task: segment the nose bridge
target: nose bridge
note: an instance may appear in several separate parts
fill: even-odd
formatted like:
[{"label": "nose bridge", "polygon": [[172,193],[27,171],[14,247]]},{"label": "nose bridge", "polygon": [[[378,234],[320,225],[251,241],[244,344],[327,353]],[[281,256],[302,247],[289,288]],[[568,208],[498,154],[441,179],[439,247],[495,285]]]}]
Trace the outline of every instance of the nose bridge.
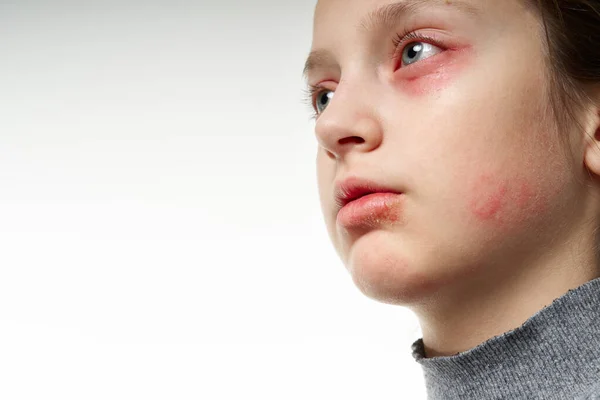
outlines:
[{"label": "nose bridge", "polygon": [[315,131],[322,146],[329,151],[339,157],[356,146],[366,149],[379,145],[382,133],[381,124],[379,120],[378,103],[375,95],[377,83],[365,76],[355,75],[352,77],[347,77],[340,80],[333,99],[317,121]]},{"label": "nose bridge", "polygon": [[[358,115],[366,115],[370,113],[369,106],[374,105],[370,98],[376,84],[376,82],[365,74],[357,71],[350,76],[342,77],[334,95],[339,98],[335,105],[340,112],[339,108],[346,112]],[[334,106],[333,101],[331,106]]]}]

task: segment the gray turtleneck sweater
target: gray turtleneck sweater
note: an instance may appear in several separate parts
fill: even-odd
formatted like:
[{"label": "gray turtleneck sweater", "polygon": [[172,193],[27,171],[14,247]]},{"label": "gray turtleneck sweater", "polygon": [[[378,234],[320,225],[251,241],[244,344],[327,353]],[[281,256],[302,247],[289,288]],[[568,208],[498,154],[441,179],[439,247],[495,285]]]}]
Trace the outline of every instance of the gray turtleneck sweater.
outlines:
[{"label": "gray turtleneck sweater", "polygon": [[513,330],[492,338],[474,348],[453,356],[425,358],[422,337],[412,344],[412,356],[422,367],[429,400],[448,399],[475,399],[479,400],[496,399],[515,400],[519,399],[570,400],[600,400],[600,277],[566,293],[528,319],[524,324]]}]

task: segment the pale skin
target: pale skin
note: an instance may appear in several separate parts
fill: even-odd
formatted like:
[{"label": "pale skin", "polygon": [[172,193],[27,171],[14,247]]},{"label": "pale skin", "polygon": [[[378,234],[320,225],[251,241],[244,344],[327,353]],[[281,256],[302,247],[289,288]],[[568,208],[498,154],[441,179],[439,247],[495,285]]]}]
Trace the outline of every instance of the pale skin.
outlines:
[{"label": "pale skin", "polygon": [[[311,58],[306,74],[308,83],[322,91],[315,94],[318,101],[327,96],[316,119],[318,185],[322,209],[330,239],[357,287],[366,295],[378,301],[405,306],[414,311],[420,322],[427,357],[447,356],[466,351],[499,334],[515,329],[554,299],[600,275],[594,247],[600,212],[600,102],[593,102],[578,116],[583,129],[559,130],[551,117],[542,27],[538,16],[520,0],[432,1],[395,16],[395,22],[364,24],[364,17],[394,0],[319,0],[315,13],[312,49],[320,56]],[[402,191],[404,200],[394,210],[395,216],[367,229],[347,229],[337,224],[334,185],[340,179],[356,175]],[[393,53],[415,55],[405,48],[416,42],[434,45],[408,63]],[[414,32],[436,40],[411,39],[397,46],[393,39],[402,32]],[[567,149],[558,135],[567,135],[570,145]]]}]

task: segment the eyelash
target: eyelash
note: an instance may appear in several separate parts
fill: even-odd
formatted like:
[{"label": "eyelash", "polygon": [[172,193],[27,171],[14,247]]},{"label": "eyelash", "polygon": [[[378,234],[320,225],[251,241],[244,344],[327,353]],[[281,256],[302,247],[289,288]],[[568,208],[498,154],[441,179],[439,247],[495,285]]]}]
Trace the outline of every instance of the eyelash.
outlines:
[{"label": "eyelash", "polygon": [[[395,62],[402,57],[402,54],[407,45],[414,42],[425,42],[441,48],[445,48],[440,42],[433,37],[420,34],[416,32],[406,29],[395,35],[392,41],[394,47],[394,51],[391,55],[391,59]],[[318,86],[310,85],[305,89],[304,101],[310,108],[311,116],[310,120],[315,120],[319,115],[315,109],[315,98],[324,91],[329,90]]]}]

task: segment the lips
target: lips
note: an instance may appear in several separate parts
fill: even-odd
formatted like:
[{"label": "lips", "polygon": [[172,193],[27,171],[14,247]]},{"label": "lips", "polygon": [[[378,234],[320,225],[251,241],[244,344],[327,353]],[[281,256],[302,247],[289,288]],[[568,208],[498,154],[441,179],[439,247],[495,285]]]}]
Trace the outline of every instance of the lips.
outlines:
[{"label": "lips", "polygon": [[401,194],[402,192],[396,189],[385,186],[376,182],[361,178],[355,177],[350,177],[335,185],[335,199],[339,210],[349,203],[366,195],[374,193],[392,193]]}]

